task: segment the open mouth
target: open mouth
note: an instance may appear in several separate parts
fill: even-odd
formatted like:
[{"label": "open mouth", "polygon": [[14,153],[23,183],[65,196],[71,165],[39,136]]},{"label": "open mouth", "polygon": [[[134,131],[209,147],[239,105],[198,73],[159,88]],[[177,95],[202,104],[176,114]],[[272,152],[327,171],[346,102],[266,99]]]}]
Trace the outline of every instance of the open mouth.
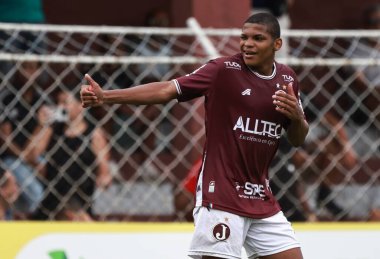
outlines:
[{"label": "open mouth", "polygon": [[244,57],[247,58],[251,58],[256,55],[257,55],[257,52],[254,52],[246,51],[244,52],[243,53]]}]

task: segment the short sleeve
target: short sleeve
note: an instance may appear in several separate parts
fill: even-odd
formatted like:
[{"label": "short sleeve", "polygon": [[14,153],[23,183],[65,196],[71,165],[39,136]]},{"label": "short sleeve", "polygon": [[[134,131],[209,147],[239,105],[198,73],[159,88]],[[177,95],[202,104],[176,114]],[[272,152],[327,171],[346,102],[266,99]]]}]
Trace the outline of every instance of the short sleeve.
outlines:
[{"label": "short sleeve", "polygon": [[183,76],[173,80],[176,86],[178,94],[178,101],[182,102],[190,100],[199,97],[207,95],[215,83],[215,79],[217,75],[218,71],[218,66],[216,60],[211,60],[193,72],[185,76]]}]

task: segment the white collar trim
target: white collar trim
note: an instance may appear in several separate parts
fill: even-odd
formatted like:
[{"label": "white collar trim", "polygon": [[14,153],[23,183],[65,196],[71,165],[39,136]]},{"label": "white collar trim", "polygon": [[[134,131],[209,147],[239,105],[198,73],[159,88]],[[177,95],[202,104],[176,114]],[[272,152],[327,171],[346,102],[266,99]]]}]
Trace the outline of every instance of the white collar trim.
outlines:
[{"label": "white collar trim", "polygon": [[277,64],[273,63],[273,67],[274,67],[272,74],[268,76],[262,75],[258,73],[253,70],[248,66],[247,66],[250,71],[258,77],[266,80],[269,80],[274,78],[276,74],[276,65]]}]

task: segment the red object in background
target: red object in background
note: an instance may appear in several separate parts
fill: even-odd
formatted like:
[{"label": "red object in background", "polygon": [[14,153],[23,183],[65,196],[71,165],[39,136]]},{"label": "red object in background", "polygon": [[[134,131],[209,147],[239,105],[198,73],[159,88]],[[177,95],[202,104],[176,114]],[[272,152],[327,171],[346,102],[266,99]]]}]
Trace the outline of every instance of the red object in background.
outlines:
[{"label": "red object in background", "polygon": [[182,182],[183,188],[194,195],[195,195],[196,190],[196,186],[199,173],[201,168],[202,162],[202,158],[199,158],[194,164],[189,171],[186,177]]}]

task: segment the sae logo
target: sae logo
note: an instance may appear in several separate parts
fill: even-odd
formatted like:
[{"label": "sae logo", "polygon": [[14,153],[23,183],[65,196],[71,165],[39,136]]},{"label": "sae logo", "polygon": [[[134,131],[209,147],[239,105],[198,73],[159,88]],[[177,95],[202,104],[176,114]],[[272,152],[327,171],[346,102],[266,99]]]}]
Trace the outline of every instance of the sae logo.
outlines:
[{"label": "sae logo", "polygon": [[226,68],[230,68],[234,69],[241,70],[241,68],[240,64],[239,64],[236,62],[231,61],[228,61],[224,62],[226,66]]}]

